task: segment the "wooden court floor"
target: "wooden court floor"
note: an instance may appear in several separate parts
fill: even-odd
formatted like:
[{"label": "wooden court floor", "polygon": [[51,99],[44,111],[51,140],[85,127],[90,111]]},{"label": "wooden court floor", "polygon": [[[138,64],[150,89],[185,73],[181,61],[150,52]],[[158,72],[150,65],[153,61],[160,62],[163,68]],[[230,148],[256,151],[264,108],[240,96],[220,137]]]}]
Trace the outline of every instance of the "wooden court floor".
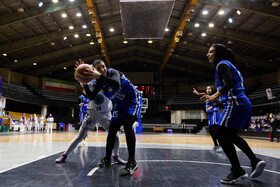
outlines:
[{"label": "wooden court floor", "polygon": [[[205,145],[212,145],[213,143],[211,138],[208,134],[203,135],[193,134],[178,134],[156,133],[147,134],[136,134],[137,143],[146,143],[169,144],[182,144]],[[5,133],[0,133],[0,143],[9,143],[40,142],[70,142],[77,134],[77,132],[54,132],[52,133],[28,133],[30,134],[12,133],[9,134]],[[280,143],[274,142],[270,142],[268,137],[243,137],[248,143],[251,147],[256,148],[280,149]],[[89,132],[88,137],[86,140],[88,142],[106,142],[107,133],[103,133]],[[124,134],[120,134],[121,144],[126,142]]]}]

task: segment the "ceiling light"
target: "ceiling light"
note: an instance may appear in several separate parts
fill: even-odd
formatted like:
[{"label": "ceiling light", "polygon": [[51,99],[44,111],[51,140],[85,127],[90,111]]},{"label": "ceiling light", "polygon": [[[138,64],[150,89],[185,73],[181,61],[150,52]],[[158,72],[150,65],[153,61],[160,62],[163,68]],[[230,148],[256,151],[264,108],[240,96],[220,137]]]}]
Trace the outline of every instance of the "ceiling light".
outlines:
[{"label": "ceiling light", "polygon": [[235,12],[239,15],[241,15],[241,12],[242,11],[238,10]]},{"label": "ceiling light", "polygon": [[110,28],[110,32],[114,32],[114,28]]},{"label": "ceiling light", "polygon": [[232,20],[234,19],[230,18],[228,19],[229,23],[232,23],[234,21]]},{"label": "ceiling light", "polygon": [[227,44],[231,44],[234,43],[230,40],[228,40]]},{"label": "ceiling light", "polygon": [[7,53],[3,53],[3,56],[7,56]]},{"label": "ceiling light", "polygon": [[43,2],[39,2],[38,6],[41,7],[43,6]]},{"label": "ceiling light", "polygon": [[61,15],[64,19],[65,17],[66,19],[67,15],[66,13],[62,13]]},{"label": "ceiling light", "polygon": [[208,13],[207,9],[206,11],[205,9],[202,13],[203,15],[207,15]]},{"label": "ceiling light", "polygon": [[58,0],[52,0],[53,3],[58,3]]},{"label": "ceiling light", "polygon": [[77,17],[81,17],[81,13],[79,12],[77,13],[76,14]]},{"label": "ceiling light", "polygon": [[275,1],[277,2],[272,2],[271,5],[272,7],[276,7],[280,5],[280,2],[279,2]]},{"label": "ceiling light", "polygon": [[38,65],[36,64],[38,63],[33,63],[34,66]]},{"label": "ceiling light", "polygon": [[67,67],[62,68],[65,69],[67,69]]},{"label": "ceiling light", "polygon": [[50,45],[54,46],[56,44],[53,42],[51,42]]},{"label": "ceiling light", "polygon": [[67,36],[66,36],[62,39],[65,40],[67,39]]},{"label": "ceiling light", "polygon": [[169,30],[169,28],[165,28],[165,31],[168,32]]},{"label": "ceiling light", "polygon": [[89,37],[92,35],[88,33],[87,32],[86,36]]},{"label": "ceiling light", "polygon": [[70,31],[71,30],[75,28],[73,26],[69,26]]},{"label": "ceiling light", "polygon": [[206,35],[206,33],[204,32],[200,35],[203,37],[207,36]]},{"label": "ceiling light", "polygon": [[17,11],[22,13],[23,11],[24,13],[24,8],[18,8]]},{"label": "ceiling light", "polygon": [[198,27],[200,26],[199,23],[194,23],[196,24],[193,26]]},{"label": "ceiling light", "polygon": [[77,34],[75,34],[74,37],[77,38],[80,36]]},{"label": "ceiling light", "polygon": [[18,62],[17,58],[16,60],[15,58],[14,62]]},{"label": "ceiling light", "polygon": [[207,25],[211,28],[214,27],[214,23],[210,23]]},{"label": "ceiling light", "polygon": [[129,42],[126,40],[124,40],[123,43],[126,44]]},{"label": "ceiling light", "polygon": [[82,25],[82,28],[86,29],[87,27],[87,25]]},{"label": "ceiling light", "polygon": [[148,44],[149,42],[150,44],[154,42],[152,40],[148,40]]},{"label": "ceiling light", "polygon": [[74,2],[76,0],[69,0],[70,2]]},{"label": "ceiling light", "polygon": [[217,13],[220,15],[224,15],[224,10],[221,10]]},{"label": "ceiling light", "polygon": [[91,40],[90,45],[94,45],[94,42],[92,41]]}]

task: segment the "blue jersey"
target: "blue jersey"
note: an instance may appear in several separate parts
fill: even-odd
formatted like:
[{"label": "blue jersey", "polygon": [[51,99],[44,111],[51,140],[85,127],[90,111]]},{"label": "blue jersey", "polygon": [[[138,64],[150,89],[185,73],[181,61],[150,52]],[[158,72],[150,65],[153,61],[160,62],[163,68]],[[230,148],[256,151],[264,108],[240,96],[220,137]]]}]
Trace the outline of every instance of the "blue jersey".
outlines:
[{"label": "blue jersey", "polygon": [[209,107],[213,107],[214,106],[212,105],[217,103],[215,102],[208,101],[207,103],[206,101],[206,111],[208,114],[208,125],[210,126],[214,124],[217,124],[219,120],[220,116],[219,109],[219,107],[212,108],[209,112],[208,109]]},{"label": "blue jersey", "polygon": [[231,102],[232,101],[237,105],[245,105],[250,104],[250,102],[244,92],[245,88],[244,89],[243,77],[241,74],[234,65],[230,62],[226,60],[221,60],[217,65],[215,75],[215,81],[216,87],[218,91],[222,88],[224,84],[223,83],[220,79],[218,75],[218,66],[221,64],[225,64],[228,66],[229,66],[230,71],[234,80],[235,86],[231,89],[225,94],[221,96],[221,102],[225,103],[226,104]]},{"label": "blue jersey", "polygon": [[229,128],[240,129],[245,129],[249,126],[252,113],[251,106],[251,104],[244,92],[243,76],[241,74],[234,65],[230,62],[226,60],[221,60],[217,65],[215,75],[215,80],[216,86],[218,91],[222,89],[223,85],[224,85],[218,74],[218,66],[221,64],[225,64],[229,67],[232,77],[234,80],[234,87],[228,91],[228,92],[221,96],[221,100],[224,104],[224,109],[220,117],[218,124]]},{"label": "blue jersey", "polygon": [[[118,88],[113,87],[108,84],[106,84],[102,86],[102,90],[103,94],[107,97],[115,104],[116,104],[114,110],[113,114],[112,121],[116,121],[121,122],[124,120],[126,114],[136,115],[139,118],[137,119],[141,118],[141,115],[142,98],[140,93],[139,92],[131,82],[120,72],[120,87]],[[110,73],[111,69],[108,69],[108,73]]]},{"label": "blue jersey", "polygon": [[80,107],[80,111],[84,113],[88,110],[87,109],[89,103],[89,99],[87,98],[83,95],[82,95],[79,97],[81,101],[81,103],[84,103],[83,106]]}]

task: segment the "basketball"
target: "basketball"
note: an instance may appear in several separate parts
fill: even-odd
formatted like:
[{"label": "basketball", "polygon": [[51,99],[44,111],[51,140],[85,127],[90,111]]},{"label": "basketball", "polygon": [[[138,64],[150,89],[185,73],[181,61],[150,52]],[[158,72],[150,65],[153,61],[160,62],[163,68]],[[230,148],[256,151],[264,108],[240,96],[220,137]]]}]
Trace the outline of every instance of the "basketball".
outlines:
[{"label": "basketball", "polygon": [[93,67],[91,65],[87,64],[82,64],[78,66],[75,71],[74,75],[76,80],[82,83],[88,83],[88,82],[92,80],[86,77],[88,76],[84,73],[89,72],[93,72]]}]

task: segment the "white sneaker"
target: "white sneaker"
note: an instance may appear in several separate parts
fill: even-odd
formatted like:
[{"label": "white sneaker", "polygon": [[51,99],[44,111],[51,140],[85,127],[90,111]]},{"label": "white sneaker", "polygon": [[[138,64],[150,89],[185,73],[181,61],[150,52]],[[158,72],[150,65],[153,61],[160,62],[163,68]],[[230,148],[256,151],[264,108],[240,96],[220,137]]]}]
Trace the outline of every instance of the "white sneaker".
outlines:
[{"label": "white sneaker", "polygon": [[217,145],[216,152],[222,152],[223,151],[220,145],[218,147]]}]

